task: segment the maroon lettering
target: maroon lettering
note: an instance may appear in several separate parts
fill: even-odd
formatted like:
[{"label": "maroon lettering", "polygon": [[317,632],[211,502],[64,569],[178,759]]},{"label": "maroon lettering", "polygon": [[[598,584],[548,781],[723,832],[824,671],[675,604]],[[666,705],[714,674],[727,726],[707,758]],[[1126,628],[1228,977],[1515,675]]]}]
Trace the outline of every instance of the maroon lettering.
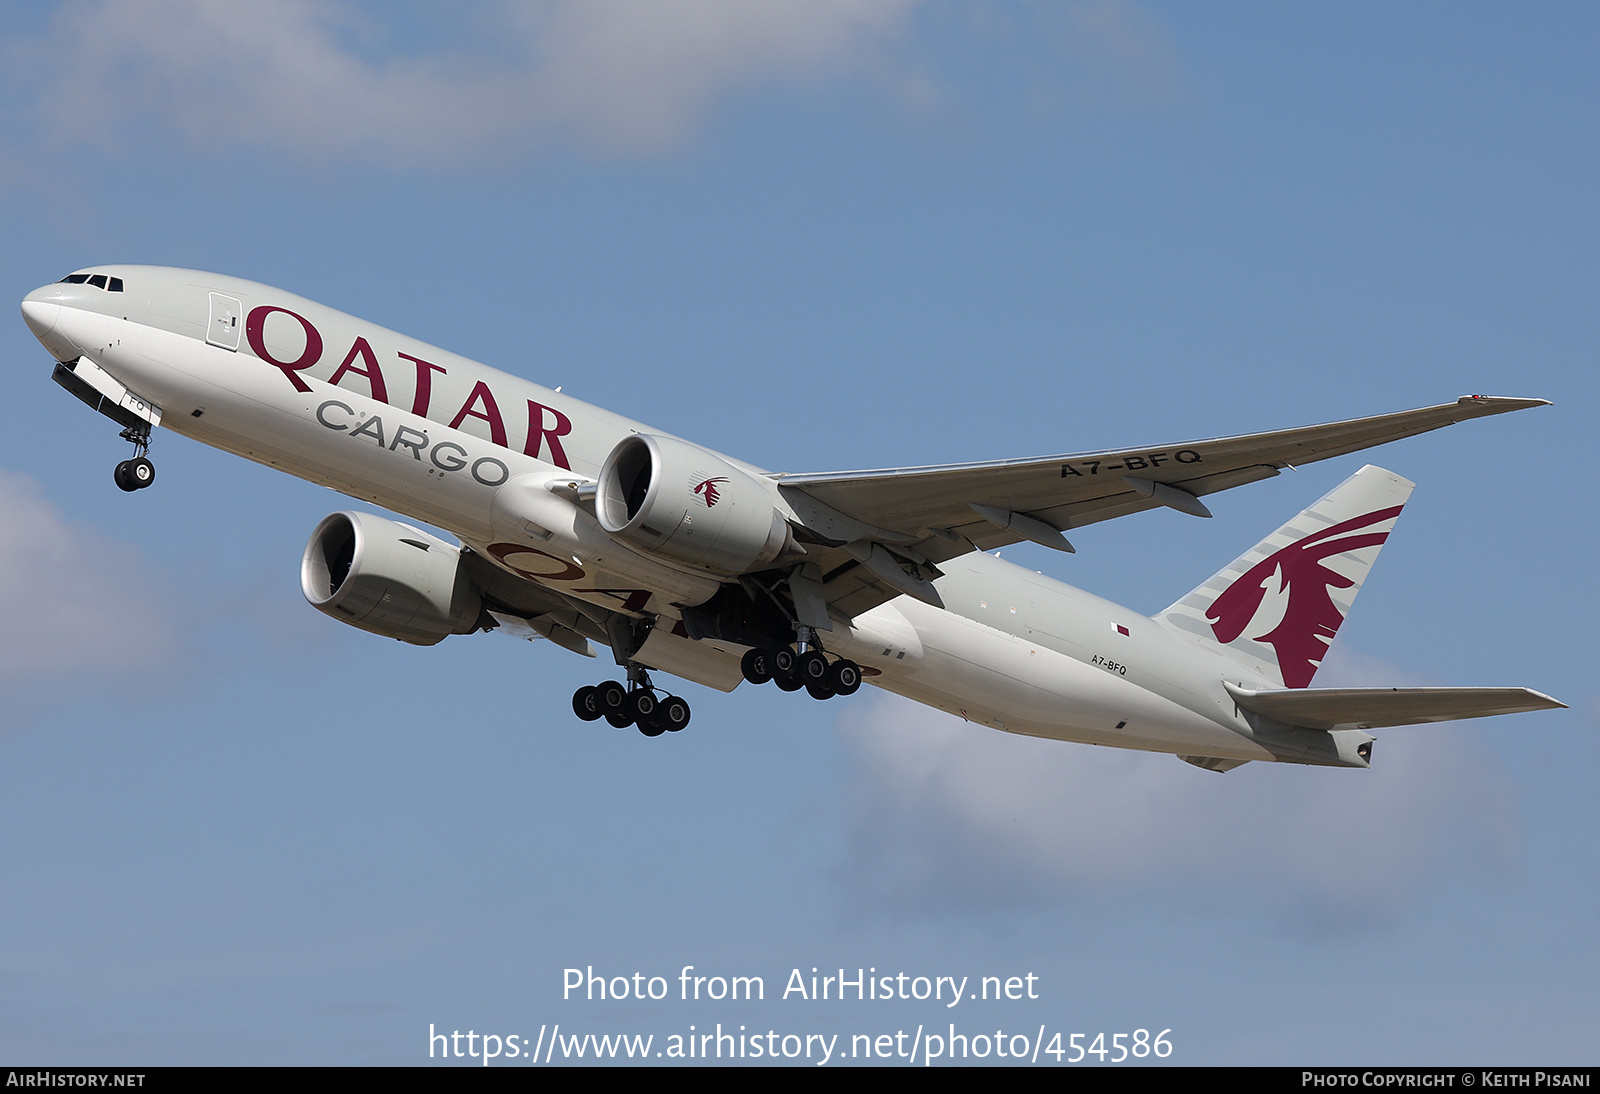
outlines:
[{"label": "maroon lettering", "polygon": [[[549,441],[549,460],[564,469],[571,470],[571,465],[558,438],[570,434],[572,427],[570,419],[558,410],[529,400],[529,423],[525,454],[535,458],[539,457],[544,442]],[[546,414],[552,417],[547,424]]]},{"label": "maroon lettering", "polygon": [[[377,360],[367,340],[358,336],[345,359],[329,380],[330,384],[338,385],[342,377],[348,372],[362,375],[368,379],[372,398],[387,404],[386,386]],[[366,362],[367,368],[363,369],[354,365],[358,357]]]},{"label": "maroon lettering", "polygon": [[431,373],[436,371],[442,374],[447,373],[445,368],[401,352],[397,356],[415,363],[417,371],[417,378],[412,413],[422,417],[427,416],[431,398]]},{"label": "maroon lettering", "polygon": [[[486,422],[490,428],[492,442],[502,447],[507,447],[506,434],[502,418],[491,391],[483,381],[478,381],[465,404],[450,423],[450,428],[457,429],[466,417],[476,417]],[[481,412],[473,408],[481,402],[484,408]]]},{"label": "maroon lettering", "polygon": [[[297,390],[308,394],[312,389],[296,374],[315,365],[320,359],[323,346],[320,334],[314,326],[302,316],[287,309],[275,306],[259,306],[251,310],[247,318],[246,332],[249,345],[258,357],[281,370]],[[273,312],[281,312],[300,322],[305,334],[305,347],[300,357],[293,362],[281,361],[273,357],[267,350],[264,338],[264,326],[266,318]]]}]

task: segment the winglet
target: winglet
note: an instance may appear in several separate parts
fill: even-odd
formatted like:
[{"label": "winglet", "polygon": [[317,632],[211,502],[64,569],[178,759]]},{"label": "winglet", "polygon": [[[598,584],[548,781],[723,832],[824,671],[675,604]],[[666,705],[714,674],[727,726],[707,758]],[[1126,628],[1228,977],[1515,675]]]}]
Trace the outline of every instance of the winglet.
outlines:
[{"label": "winglet", "polygon": [[1533,407],[1553,405],[1550,400],[1534,398],[1489,396],[1483,395],[1463,395],[1458,398],[1457,405],[1470,411],[1467,417],[1478,417],[1499,414]]}]

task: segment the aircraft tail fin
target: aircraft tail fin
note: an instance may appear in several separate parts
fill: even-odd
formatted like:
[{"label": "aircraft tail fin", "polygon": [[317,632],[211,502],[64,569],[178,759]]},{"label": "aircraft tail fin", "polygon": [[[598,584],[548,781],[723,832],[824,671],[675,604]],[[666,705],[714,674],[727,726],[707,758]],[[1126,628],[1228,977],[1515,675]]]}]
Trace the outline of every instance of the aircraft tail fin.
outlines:
[{"label": "aircraft tail fin", "polygon": [[1154,618],[1166,626],[1201,638],[1256,670],[1261,676],[1290,688],[1308,687],[1415,484],[1380,467],[1368,465]]}]

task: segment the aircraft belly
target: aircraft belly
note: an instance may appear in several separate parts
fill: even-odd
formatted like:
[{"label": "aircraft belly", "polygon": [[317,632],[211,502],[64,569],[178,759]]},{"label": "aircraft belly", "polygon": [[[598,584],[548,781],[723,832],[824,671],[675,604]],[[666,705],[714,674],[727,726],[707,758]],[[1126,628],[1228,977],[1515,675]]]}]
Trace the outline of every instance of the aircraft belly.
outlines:
[{"label": "aircraft belly", "polygon": [[835,628],[827,637],[827,647],[830,652],[851,658],[868,670],[867,679],[878,682],[878,676],[903,676],[914,674],[923,663],[924,651],[916,630],[903,614],[896,609],[896,601],[880,605],[845,622],[836,624]]},{"label": "aircraft belly", "polygon": [[973,621],[904,598],[895,602],[916,629],[923,650],[922,663],[915,673],[871,682],[906,696],[996,728],[1029,735],[1138,749],[1268,760],[1271,754],[1236,732],[1107,671]]}]

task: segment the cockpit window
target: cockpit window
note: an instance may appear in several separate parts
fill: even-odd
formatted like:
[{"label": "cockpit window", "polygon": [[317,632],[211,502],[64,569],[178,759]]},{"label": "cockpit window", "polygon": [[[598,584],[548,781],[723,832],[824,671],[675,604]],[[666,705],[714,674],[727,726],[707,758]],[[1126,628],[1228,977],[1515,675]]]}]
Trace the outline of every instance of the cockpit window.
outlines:
[{"label": "cockpit window", "polygon": [[69,275],[61,279],[61,283],[82,284],[87,283],[93,286],[112,292],[124,292],[124,284],[122,278],[99,274],[86,274],[79,273]]}]

